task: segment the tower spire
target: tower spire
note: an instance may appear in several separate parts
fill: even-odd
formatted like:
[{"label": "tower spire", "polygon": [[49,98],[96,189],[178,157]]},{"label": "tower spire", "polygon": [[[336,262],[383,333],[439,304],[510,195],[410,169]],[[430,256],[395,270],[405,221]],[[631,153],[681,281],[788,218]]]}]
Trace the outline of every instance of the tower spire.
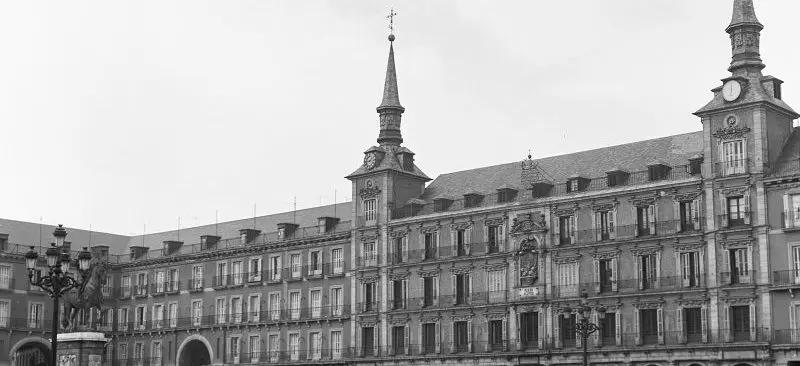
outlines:
[{"label": "tower spire", "polygon": [[393,31],[394,24],[393,20],[397,13],[392,9],[388,15],[390,32],[388,39],[390,43],[389,54],[386,72],[383,95],[381,104],[377,108],[380,121],[380,132],[377,140],[380,145],[399,145],[403,142],[400,129],[401,121],[401,116],[404,110],[399,100],[393,45],[395,38]]},{"label": "tower spire", "polygon": [[726,28],[726,32],[730,35],[732,51],[732,59],[729,71],[735,74],[743,74],[750,70],[754,70],[758,72],[765,67],[760,57],[759,45],[760,41],[760,32],[764,27],[757,19],[754,8],[753,0],[734,0],[733,7],[732,17],[730,25]]}]

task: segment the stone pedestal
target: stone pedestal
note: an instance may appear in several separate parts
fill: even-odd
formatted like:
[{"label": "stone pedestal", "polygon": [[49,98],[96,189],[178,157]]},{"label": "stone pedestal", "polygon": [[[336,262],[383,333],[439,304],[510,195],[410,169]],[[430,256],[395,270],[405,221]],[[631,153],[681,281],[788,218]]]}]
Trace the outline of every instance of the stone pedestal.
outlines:
[{"label": "stone pedestal", "polygon": [[58,339],[57,356],[58,362],[57,366],[101,366],[106,344],[108,340],[103,333],[95,332],[72,332],[68,333],[58,334]]}]

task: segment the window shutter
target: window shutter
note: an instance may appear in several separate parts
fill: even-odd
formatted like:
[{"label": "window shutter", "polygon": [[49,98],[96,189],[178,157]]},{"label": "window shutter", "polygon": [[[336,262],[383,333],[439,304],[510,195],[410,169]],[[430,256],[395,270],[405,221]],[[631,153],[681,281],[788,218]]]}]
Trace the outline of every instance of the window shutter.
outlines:
[{"label": "window shutter", "polygon": [[609,277],[612,285],[612,291],[618,291],[617,274],[619,270],[618,267],[618,261],[616,257],[615,257],[611,259],[611,272]]},{"label": "window shutter", "polygon": [[[508,331],[508,320],[507,316],[502,319],[502,331],[503,347],[503,351],[508,351],[508,340],[507,342],[508,336],[507,337]],[[488,351],[488,343],[487,341],[486,347],[486,351]]]},{"label": "window shutter", "polygon": [[634,236],[637,237],[639,236],[639,226],[640,226],[638,214],[638,207],[636,206],[632,206],[632,215],[634,227]]},{"label": "window shutter", "polygon": [[554,246],[556,246],[560,245],[561,229],[561,224],[560,226],[561,218],[556,216],[554,220],[553,231],[553,240]]},{"label": "window shutter", "polygon": [[561,348],[560,326],[561,322],[561,316],[557,311],[553,316],[553,335],[555,343],[555,348]]},{"label": "window shutter", "polygon": [[537,341],[539,349],[543,349],[545,345],[544,343],[545,339],[544,335],[546,327],[545,328],[546,321],[545,312],[540,309],[537,313],[537,326],[538,324],[537,333]]},{"label": "window shutter", "polygon": [[404,263],[408,262],[408,235],[404,236],[403,236],[401,240],[401,244],[402,256]]},{"label": "window shutter", "polygon": [[749,318],[750,340],[755,343],[757,335],[756,322],[756,307],[755,303],[751,303],[749,306]]},{"label": "window shutter", "polygon": [[725,214],[724,218],[719,220],[719,226],[722,227],[727,227],[728,225],[728,220],[730,213],[727,204],[727,198],[721,193],[719,194],[720,200],[720,206],[721,210],[719,210]]},{"label": "window shutter", "polygon": [[418,328],[418,341],[419,349],[418,347],[419,354],[424,354],[425,348],[425,343],[423,339],[423,330],[424,326],[420,325]]},{"label": "window shutter", "polygon": [[470,247],[472,232],[472,226],[470,225],[469,227],[465,229],[464,240],[464,247],[466,255],[470,255]]},{"label": "window shutter", "polygon": [[405,279],[402,282],[402,292],[403,296],[402,303],[402,308],[404,309],[408,307],[407,303],[408,301],[408,285],[407,287],[408,281],[409,280]]},{"label": "window shutter", "polygon": [[675,200],[673,200],[673,217],[677,226],[675,226],[676,232],[681,232],[682,230],[681,213],[681,205],[679,201]]},{"label": "window shutter", "polygon": [[[596,347],[600,345],[600,333],[603,331],[600,328],[592,334],[593,342],[594,346]],[[591,320],[593,324],[600,326],[599,319],[597,311],[593,311],[592,314]]]},{"label": "window shutter", "polygon": [[753,216],[750,212],[750,194],[748,189],[744,194],[743,199],[744,223],[746,224],[750,224],[751,222],[751,217]]},{"label": "window shutter", "polygon": [[[425,279],[424,277],[420,277],[420,285],[419,290],[420,288],[421,295],[418,300],[418,304],[420,308],[424,307],[425,289]],[[420,337],[420,341],[421,343],[421,339]]]},{"label": "window shutter", "polygon": [[575,244],[577,240],[577,224],[576,217],[574,214],[569,217],[570,227],[570,244]]},{"label": "window shutter", "polygon": [[453,289],[453,304],[457,304],[457,298],[458,290],[459,290],[457,286],[458,284],[457,280],[457,276],[458,275],[454,274],[451,276],[452,282],[451,288]]},{"label": "window shutter", "polygon": [[640,320],[641,312],[640,310],[636,310],[634,318],[634,331],[635,343],[638,345],[642,345],[641,338],[639,329],[640,325]]},{"label": "window shutter", "polygon": [[789,195],[784,193],[783,198],[783,218],[784,228],[789,228],[793,218],[794,218],[793,212],[793,207],[791,207],[790,202]]},{"label": "window shutter", "polygon": [[655,254],[655,259],[654,257],[655,263],[655,286],[656,288],[660,288],[661,275],[661,253],[659,252]]},{"label": "window shutter", "polygon": [[616,206],[615,208],[609,211],[608,212],[608,230],[610,239],[615,239],[616,237],[615,229],[616,225],[615,221],[616,217]]},{"label": "window shutter", "polygon": [[656,233],[656,223],[657,219],[656,216],[657,214],[656,205],[654,204],[648,206],[649,231],[651,235],[655,235]]},{"label": "window shutter", "polygon": [[[439,305],[439,278],[438,276],[434,276],[432,281],[433,283],[433,304],[437,306]],[[437,325],[438,327],[438,322]]]},{"label": "window shutter", "polygon": [[[593,269],[595,282],[594,285],[594,289],[595,293],[600,293],[600,285],[601,279],[600,275],[599,266],[600,261],[598,259],[594,259],[593,262]],[[596,321],[595,324],[597,324]]]},{"label": "window shutter", "polygon": [[602,239],[602,233],[601,235],[602,229],[601,216],[599,212],[595,211],[596,212],[593,212],[594,219],[593,221],[592,228],[595,234],[595,240],[597,241],[601,241]]},{"label": "window shutter", "polygon": [[376,326],[374,329],[373,327],[373,355],[378,356],[380,356],[380,336],[379,338],[380,333],[377,328]]},{"label": "window shutter", "polygon": [[[393,280],[389,280],[388,283],[387,300],[387,308],[390,309],[395,309],[394,302],[394,291],[395,281]],[[309,303],[310,301],[310,295],[309,297]],[[377,291],[377,287],[375,290]]]},{"label": "window shutter", "polygon": [[467,301],[470,305],[472,302],[472,284],[471,277],[469,274],[465,274],[466,288],[468,292],[467,293]]},{"label": "window shutter", "polygon": [[518,344],[517,350],[521,350],[522,349],[521,344],[521,326],[520,315],[518,312],[515,314],[516,330],[516,338],[517,346]]},{"label": "window shutter", "polygon": [[701,307],[701,330],[702,342],[706,343],[707,341],[708,343],[708,330],[707,313],[707,309],[705,305]]},{"label": "window shutter", "polygon": [[730,306],[726,305],[724,309],[724,319],[723,321],[725,325],[725,329],[724,340],[726,342],[731,342],[732,326]]},{"label": "window shutter", "polygon": [[506,240],[505,235],[505,220],[503,220],[498,227],[498,251],[501,252],[505,251],[505,244]]},{"label": "window shutter", "polygon": [[404,328],[404,348],[401,352],[405,354],[410,354],[410,329],[408,325],[407,324]]},{"label": "window shutter", "polygon": [[450,232],[449,230],[450,236],[450,246],[451,256],[455,257],[458,255],[457,244],[457,237],[458,231],[455,229],[451,227]]},{"label": "window shutter", "polygon": [[694,226],[694,230],[700,230],[701,226],[700,215],[700,209],[701,201],[699,198],[692,201],[690,209],[690,217],[692,222]]},{"label": "window shutter", "polygon": [[635,255],[634,258],[635,264],[635,268],[637,275],[638,289],[643,289],[644,288],[643,283],[644,277],[642,271],[643,269],[641,265],[642,259],[643,257],[639,255]]},{"label": "window shutter", "polygon": [[435,352],[437,353],[441,353],[441,330],[440,323],[438,320],[435,324]]},{"label": "window shutter", "polygon": [[659,344],[664,344],[665,339],[664,334],[664,322],[663,309],[658,307],[657,312],[657,326],[658,340]]},{"label": "window shutter", "polygon": [[474,332],[473,331],[473,322],[472,320],[468,320],[467,331],[467,352],[473,352],[473,339],[472,337]]},{"label": "window shutter", "polygon": [[[573,332],[573,334],[567,335],[571,338],[575,337],[575,346],[576,348],[580,348],[583,346],[582,341],[582,337],[578,336],[577,333]],[[577,323],[578,319],[578,315],[576,314],[574,318],[574,321],[572,321],[573,325],[573,330]],[[587,338],[587,346],[589,343],[589,338]],[[573,319],[571,318],[567,318],[571,320]]]},{"label": "window shutter", "polygon": [[615,337],[616,345],[618,346],[622,345],[622,336],[621,321],[622,313],[621,311],[617,311],[615,315]]},{"label": "window shutter", "polygon": [[434,233],[433,237],[434,243],[434,258],[438,258],[439,254],[440,256],[439,245],[439,237],[440,233],[438,230]]}]

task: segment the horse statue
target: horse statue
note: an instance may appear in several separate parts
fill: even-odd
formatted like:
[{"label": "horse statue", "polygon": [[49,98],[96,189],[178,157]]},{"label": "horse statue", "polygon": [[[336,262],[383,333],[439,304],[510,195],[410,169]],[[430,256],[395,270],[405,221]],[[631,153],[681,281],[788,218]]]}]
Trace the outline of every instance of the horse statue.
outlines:
[{"label": "horse statue", "polygon": [[86,274],[83,281],[76,287],[72,289],[63,295],[62,299],[64,303],[64,315],[60,325],[68,331],[73,331],[75,324],[75,318],[80,310],[84,310],[84,315],[89,310],[94,310],[100,312],[102,308],[103,299],[102,288],[110,265],[106,261],[93,258],[90,263],[90,267]]}]

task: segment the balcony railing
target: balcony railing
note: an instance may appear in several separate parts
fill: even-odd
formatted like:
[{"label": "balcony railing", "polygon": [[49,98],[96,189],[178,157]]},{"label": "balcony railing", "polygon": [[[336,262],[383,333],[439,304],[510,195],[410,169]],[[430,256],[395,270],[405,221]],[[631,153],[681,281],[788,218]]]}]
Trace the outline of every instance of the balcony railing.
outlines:
[{"label": "balcony railing", "polygon": [[750,171],[750,162],[746,159],[734,159],[723,162],[714,163],[715,171],[716,176],[729,176],[734,175],[745,174]]},{"label": "balcony railing", "polygon": [[738,212],[730,213],[718,215],[718,222],[720,227],[725,227],[732,228],[745,226],[750,224],[750,211],[742,211]]},{"label": "balcony railing", "polygon": [[786,230],[800,230],[800,211],[788,211],[782,213],[782,220],[781,227]]},{"label": "balcony railing", "polygon": [[771,284],[774,286],[800,285],[800,269],[793,269],[791,270],[787,270],[773,271]]},{"label": "balcony railing", "polygon": [[574,285],[552,286],[552,292],[554,297],[578,297],[584,291],[590,296],[614,295],[622,293],[632,293],[654,291],[654,292],[681,289],[686,289],[703,288],[707,285],[706,280],[704,275],[696,274],[693,276],[666,276],[647,279],[622,279],[616,280],[612,279],[605,282],[582,282]]},{"label": "balcony railing", "polygon": [[748,270],[746,271],[722,272],[719,273],[718,280],[720,285],[745,285],[754,283],[755,277],[755,271]]},{"label": "balcony railing", "polygon": [[[669,236],[681,234],[692,234],[702,232],[702,220],[696,221],[664,220],[640,225],[617,225],[610,228],[606,228],[575,230],[570,234],[560,233],[559,237],[554,237],[553,240],[563,245],[574,243],[579,244],[613,240],[619,240],[632,239],[640,237],[661,236]],[[574,240],[571,235],[575,236]]]},{"label": "balcony railing", "polygon": [[203,291],[203,288],[204,282],[202,278],[199,278],[195,279],[191,279],[187,280],[187,290],[191,292],[198,291]]}]

